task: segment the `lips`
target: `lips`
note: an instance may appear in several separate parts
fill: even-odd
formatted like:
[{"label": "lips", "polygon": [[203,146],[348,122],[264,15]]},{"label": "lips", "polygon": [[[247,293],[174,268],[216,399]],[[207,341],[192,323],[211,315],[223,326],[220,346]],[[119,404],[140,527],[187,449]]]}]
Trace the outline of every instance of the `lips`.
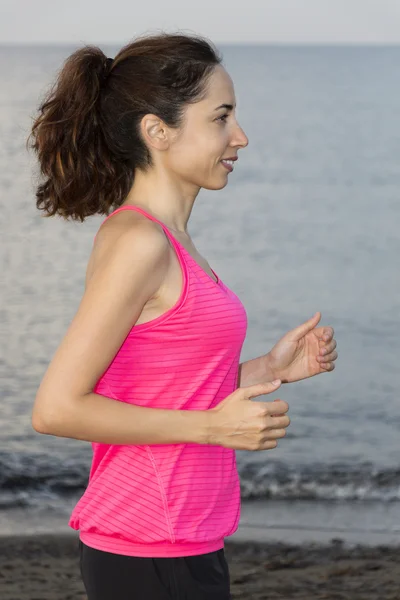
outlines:
[{"label": "lips", "polygon": [[221,160],[221,164],[228,170],[231,172],[232,172],[234,167],[233,168],[233,163],[231,160],[223,159],[225,160]]}]

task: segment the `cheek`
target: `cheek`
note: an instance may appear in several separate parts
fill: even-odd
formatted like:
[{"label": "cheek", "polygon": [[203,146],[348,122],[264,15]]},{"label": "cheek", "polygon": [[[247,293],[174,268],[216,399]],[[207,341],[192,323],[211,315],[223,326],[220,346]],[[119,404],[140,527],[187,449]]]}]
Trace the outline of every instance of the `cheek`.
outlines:
[{"label": "cheek", "polygon": [[212,124],[212,126],[203,126],[195,130],[187,131],[171,148],[169,154],[169,165],[174,171],[183,175],[196,173],[206,175],[210,173],[216,166],[220,160],[226,153],[226,149],[229,142],[229,135],[228,128]]},{"label": "cheek", "polygon": [[216,163],[219,159],[221,152],[220,147],[215,145],[215,140],[194,138],[192,142],[178,149],[175,149],[171,157],[173,161],[173,169],[181,174],[190,173],[194,171],[201,172],[209,171]]},{"label": "cheek", "polygon": [[184,176],[187,174],[190,174],[203,168],[204,161],[203,158],[203,153],[200,151],[199,146],[194,143],[180,150],[174,154],[174,159],[173,170],[178,173]]}]

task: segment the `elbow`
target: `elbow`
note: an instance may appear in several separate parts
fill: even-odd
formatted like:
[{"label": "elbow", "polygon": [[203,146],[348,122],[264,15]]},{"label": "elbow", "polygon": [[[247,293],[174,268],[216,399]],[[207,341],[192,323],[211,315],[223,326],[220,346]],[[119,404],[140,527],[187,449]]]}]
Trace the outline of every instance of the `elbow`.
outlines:
[{"label": "elbow", "polygon": [[35,419],[32,418],[31,423],[31,425],[34,431],[41,434],[48,434],[48,432],[46,428],[44,427],[43,423],[39,422]]},{"label": "elbow", "polygon": [[57,410],[47,402],[45,398],[37,396],[34,405],[31,416],[31,424],[33,429],[40,434],[55,435],[63,435],[62,430],[62,424],[66,422],[63,416],[63,411],[59,405],[57,406]]},{"label": "elbow", "polygon": [[32,411],[31,420],[31,424],[33,429],[38,433],[43,434],[47,434],[51,433],[48,423],[46,421],[36,408]]}]

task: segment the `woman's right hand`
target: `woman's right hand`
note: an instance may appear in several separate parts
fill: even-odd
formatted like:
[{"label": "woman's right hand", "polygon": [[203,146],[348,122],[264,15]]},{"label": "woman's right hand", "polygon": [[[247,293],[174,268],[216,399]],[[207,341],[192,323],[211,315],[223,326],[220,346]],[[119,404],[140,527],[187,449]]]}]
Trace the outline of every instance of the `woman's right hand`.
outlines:
[{"label": "woman's right hand", "polygon": [[246,450],[257,451],[271,449],[277,447],[277,440],[285,436],[290,420],[286,413],[289,407],[285,401],[277,399],[270,402],[254,402],[249,399],[262,395],[274,393],[280,386],[282,381],[278,380],[276,384],[269,382],[236,389],[233,393],[228,396],[215,407],[208,410],[210,419],[210,432],[207,444],[221,446],[238,450]]}]

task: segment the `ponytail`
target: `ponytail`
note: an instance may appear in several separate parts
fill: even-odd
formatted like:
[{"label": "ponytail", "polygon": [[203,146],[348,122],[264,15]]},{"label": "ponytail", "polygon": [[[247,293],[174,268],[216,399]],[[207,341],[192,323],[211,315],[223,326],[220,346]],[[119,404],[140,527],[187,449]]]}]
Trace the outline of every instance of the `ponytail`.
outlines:
[{"label": "ponytail", "polygon": [[181,125],[183,104],[201,99],[209,75],[221,60],[212,44],[200,37],[168,34],[141,37],[123,48],[112,62],[97,46],[83,46],[67,58],[51,90],[39,107],[39,115],[35,120],[27,143],[36,153],[44,180],[36,188],[36,206],[48,216],[58,215],[80,221],[93,214],[106,214],[123,203],[133,184],[136,169],[145,170],[152,166],[152,157],[140,134],[140,120],[148,113],[157,114],[170,128]]}]

